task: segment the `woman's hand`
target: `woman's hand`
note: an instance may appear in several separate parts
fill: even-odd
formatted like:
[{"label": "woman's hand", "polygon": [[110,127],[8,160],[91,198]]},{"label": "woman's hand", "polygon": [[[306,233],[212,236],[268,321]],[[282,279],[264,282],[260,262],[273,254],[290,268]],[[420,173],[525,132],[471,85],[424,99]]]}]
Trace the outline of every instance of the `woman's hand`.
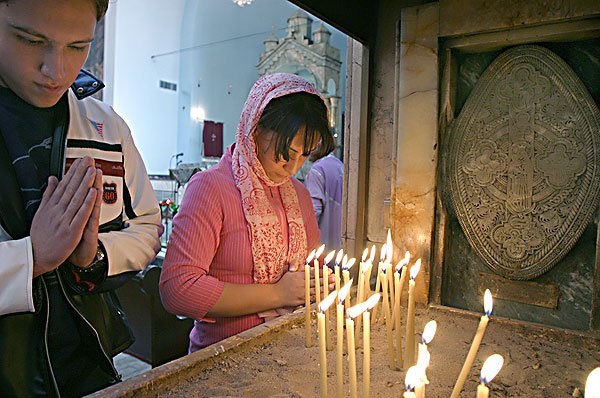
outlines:
[{"label": "woman's hand", "polygon": [[[289,266],[289,270],[282,277],[277,283],[277,285],[284,307],[301,305],[305,304],[305,270],[306,264],[302,261],[292,261]],[[311,302],[315,302],[316,293],[315,288],[314,267],[310,267],[310,290]],[[331,292],[335,287],[335,277],[332,270],[328,276],[328,291]],[[320,282],[321,290],[323,285],[323,273],[321,268],[320,277]]]},{"label": "woman's hand", "polygon": [[[295,267],[295,271],[291,270],[285,272],[281,278],[276,284],[280,299],[282,304],[281,307],[291,307],[304,304],[305,300],[305,283],[304,266],[300,272],[300,267]],[[311,294],[314,294],[314,276],[311,276]]]}]

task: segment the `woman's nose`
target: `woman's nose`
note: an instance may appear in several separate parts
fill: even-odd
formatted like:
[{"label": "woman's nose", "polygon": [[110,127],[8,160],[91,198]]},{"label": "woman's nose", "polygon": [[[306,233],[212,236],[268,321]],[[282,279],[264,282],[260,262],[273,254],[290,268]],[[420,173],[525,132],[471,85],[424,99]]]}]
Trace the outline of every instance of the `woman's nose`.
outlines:
[{"label": "woman's nose", "polygon": [[293,175],[299,170],[302,165],[304,161],[304,159],[303,158],[299,158],[295,159],[290,158],[290,160],[286,163],[285,167],[286,171]]}]

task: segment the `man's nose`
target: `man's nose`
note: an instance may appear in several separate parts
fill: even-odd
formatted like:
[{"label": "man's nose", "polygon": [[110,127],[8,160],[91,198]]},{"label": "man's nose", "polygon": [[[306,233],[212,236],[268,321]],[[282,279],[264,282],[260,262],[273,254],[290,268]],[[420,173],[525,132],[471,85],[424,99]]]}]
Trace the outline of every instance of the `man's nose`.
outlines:
[{"label": "man's nose", "polygon": [[54,81],[59,82],[64,78],[65,74],[65,57],[62,51],[54,49],[49,49],[45,54],[42,61],[41,70],[42,74],[47,77]]}]

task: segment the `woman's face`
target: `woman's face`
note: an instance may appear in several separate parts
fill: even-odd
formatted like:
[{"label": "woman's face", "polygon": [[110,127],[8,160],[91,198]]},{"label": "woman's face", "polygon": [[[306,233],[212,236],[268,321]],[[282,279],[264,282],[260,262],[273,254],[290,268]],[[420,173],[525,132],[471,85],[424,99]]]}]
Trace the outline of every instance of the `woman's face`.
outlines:
[{"label": "woman's face", "polygon": [[267,176],[275,183],[280,183],[294,175],[300,168],[308,157],[308,154],[303,153],[305,135],[304,128],[300,128],[299,132],[295,136],[290,145],[289,152],[289,160],[287,161],[282,157],[275,161],[275,132],[263,128],[258,126],[255,132],[255,140],[257,151],[257,156]]}]

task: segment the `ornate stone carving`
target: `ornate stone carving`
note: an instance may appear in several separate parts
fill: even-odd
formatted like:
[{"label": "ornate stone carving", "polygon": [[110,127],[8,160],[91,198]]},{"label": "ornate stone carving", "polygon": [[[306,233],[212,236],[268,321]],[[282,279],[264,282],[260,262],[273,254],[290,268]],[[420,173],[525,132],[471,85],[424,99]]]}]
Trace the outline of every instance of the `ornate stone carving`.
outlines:
[{"label": "ornate stone carving", "polygon": [[460,114],[450,127],[447,136],[447,192],[459,222],[471,246],[491,269],[506,278],[523,280],[534,278],[546,272],[572,248],[592,218],[598,201],[600,189],[600,112],[584,86],[566,63],[551,51],[539,46],[526,45],[512,48],[504,52],[489,66],[475,86]]}]

